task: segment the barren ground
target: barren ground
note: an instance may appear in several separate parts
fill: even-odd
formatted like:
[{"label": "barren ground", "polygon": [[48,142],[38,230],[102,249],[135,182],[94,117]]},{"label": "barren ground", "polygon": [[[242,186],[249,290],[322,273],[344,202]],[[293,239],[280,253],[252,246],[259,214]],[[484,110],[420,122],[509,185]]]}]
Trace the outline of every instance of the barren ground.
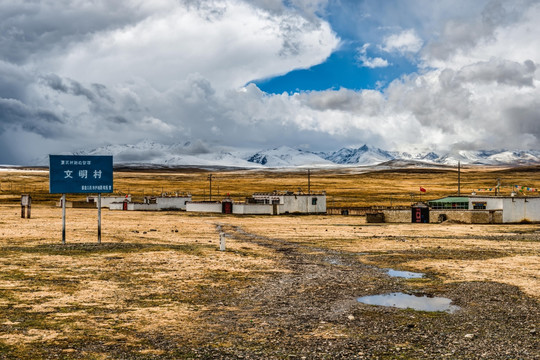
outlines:
[{"label": "barren ground", "polygon": [[[181,212],[117,212],[102,210],[103,236],[101,245],[96,244],[96,209],[67,209],[67,245],[61,245],[61,209],[54,208],[46,196],[34,203],[31,219],[22,219],[13,193],[4,194],[0,210],[0,358],[129,359],[227,358],[270,359],[433,359],[540,359],[539,337],[540,301],[540,228],[537,224],[501,225],[431,224],[366,224],[364,217],[330,216],[226,216],[192,215]],[[448,298],[461,309],[454,312],[429,312],[361,304],[357,297],[395,292]],[[392,278],[385,273],[387,268],[425,273],[421,279]],[[219,231],[227,233],[227,251],[219,252]]]},{"label": "barren ground", "polygon": [[[536,225],[490,226],[450,225],[367,225],[362,217],[320,216],[262,217],[196,216],[178,212],[157,213],[103,212],[103,244],[96,245],[96,210],[68,209],[67,245],[61,246],[61,211],[47,206],[34,206],[32,219],[20,219],[20,207],[4,204],[0,207],[1,225],[0,328],[0,358],[288,358],[292,357],[321,358],[430,358],[434,357],[465,358],[538,358],[538,332],[540,281],[540,233]],[[455,313],[426,312],[365,305],[357,302],[356,297],[397,292],[446,297],[462,308]],[[421,272],[427,275],[421,279],[389,278],[384,268]],[[227,233],[227,251],[219,252],[219,230]]]}]

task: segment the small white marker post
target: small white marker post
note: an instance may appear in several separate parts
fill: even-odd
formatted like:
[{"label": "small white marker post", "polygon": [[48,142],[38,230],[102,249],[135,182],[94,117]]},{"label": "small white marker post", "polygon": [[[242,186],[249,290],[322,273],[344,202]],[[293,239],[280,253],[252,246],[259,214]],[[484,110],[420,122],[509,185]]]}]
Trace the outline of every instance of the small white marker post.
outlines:
[{"label": "small white marker post", "polygon": [[221,232],[220,235],[220,251],[224,251],[226,250],[225,233]]}]

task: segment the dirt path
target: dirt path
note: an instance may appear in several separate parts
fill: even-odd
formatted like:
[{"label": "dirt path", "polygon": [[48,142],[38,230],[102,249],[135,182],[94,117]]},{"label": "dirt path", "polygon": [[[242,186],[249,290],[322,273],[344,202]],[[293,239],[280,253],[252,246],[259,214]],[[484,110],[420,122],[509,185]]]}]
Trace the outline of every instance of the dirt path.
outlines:
[{"label": "dirt path", "polygon": [[[222,358],[303,358],[310,359],[399,358],[506,359],[510,358],[535,359],[540,358],[538,331],[540,313],[538,301],[523,294],[517,287],[489,282],[468,282],[445,284],[428,274],[428,280],[413,281],[390,277],[380,269],[360,263],[356,254],[322,249],[248,233],[237,227],[225,225],[221,229],[231,239],[272,249],[279,264],[285,270],[262,284],[249,288],[242,294],[212,305],[205,314],[205,322],[211,325],[202,337],[212,345],[197,349],[195,357]],[[356,300],[360,296],[391,293],[402,292],[409,294],[447,297],[462,309],[454,313],[440,312],[426,312],[361,304]]]}]

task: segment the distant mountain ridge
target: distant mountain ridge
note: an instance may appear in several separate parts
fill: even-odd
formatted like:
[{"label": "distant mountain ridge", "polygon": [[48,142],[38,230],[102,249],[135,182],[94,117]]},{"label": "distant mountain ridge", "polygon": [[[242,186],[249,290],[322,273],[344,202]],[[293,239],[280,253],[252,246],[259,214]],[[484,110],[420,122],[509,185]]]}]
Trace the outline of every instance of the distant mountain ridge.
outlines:
[{"label": "distant mountain ridge", "polygon": [[[473,165],[529,165],[540,164],[540,150],[521,151],[501,150],[497,151],[493,150],[488,151],[458,150],[440,155],[434,152],[416,153],[389,151],[366,145],[357,148],[351,147],[346,147],[330,152],[314,152],[285,146],[257,151],[236,150],[232,151],[212,151],[200,143],[193,143],[189,142],[166,145],[146,140],[134,145],[110,145],[88,150],[76,151],[73,155],[113,155],[115,164],[134,165],[195,166],[216,166],[254,168],[321,167],[352,166],[372,166],[391,162],[403,164],[407,162],[428,165],[449,165],[454,166],[459,163]],[[39,160],[39,165],[44,165],[48,163],[48,158]]]}]

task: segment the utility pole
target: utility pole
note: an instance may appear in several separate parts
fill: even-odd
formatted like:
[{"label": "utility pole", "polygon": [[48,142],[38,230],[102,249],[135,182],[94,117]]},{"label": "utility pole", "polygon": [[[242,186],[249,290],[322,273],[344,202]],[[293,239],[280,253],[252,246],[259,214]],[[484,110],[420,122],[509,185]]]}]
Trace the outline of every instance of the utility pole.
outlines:
[{"label": "utility pole", "polygon": [[209,185],[209,200],[212,201],[212,179],[213,175],[211,174],[208,175]]},{"label": "utility pole", "polygon": [[310,169],[308,169],[308,194],[311,194],[310,189]]},{"label": "utility pole", "polygon": [[460,196],[460,177],[461,173],[460,168],[460,161],[458,161],[458,196]]}]

